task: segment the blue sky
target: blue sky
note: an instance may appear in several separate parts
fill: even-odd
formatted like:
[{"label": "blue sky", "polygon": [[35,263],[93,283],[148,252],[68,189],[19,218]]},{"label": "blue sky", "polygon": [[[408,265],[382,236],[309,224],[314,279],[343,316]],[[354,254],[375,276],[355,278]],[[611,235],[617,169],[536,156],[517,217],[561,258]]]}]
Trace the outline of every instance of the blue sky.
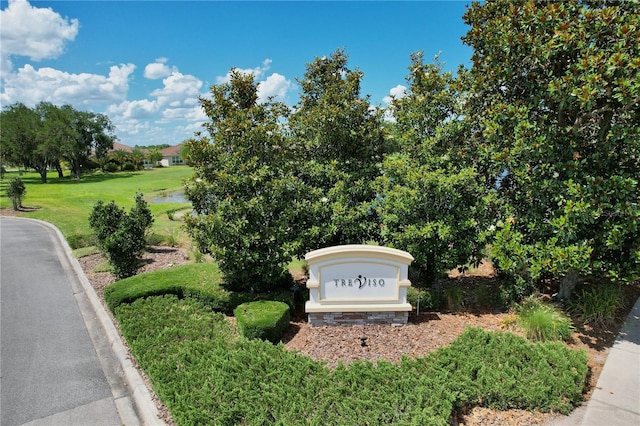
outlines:
[{"label": "blue sky", "polygon": [[438,53],[447,70],[455,71],[459,64],[470,66],[471,49],[463,45],[460,39],[468,30],[461,19],[468,1],[355,1],[347,2],[303,1],[55,1],[0,0],[0,105],[5,106],[19,101],[31,106],[43,100],[60,105],[69,103],[77,109],[106,113],[115,125],[119,142],[129,145],[177,144],[192,136],[206,118],[200,110],[197,97],[208,93],[211,85],[224,82],[231,67],[254,73],[262,97],[273,96],[291,106],[297,102],[299,86],[295,80],[303,77],[306,64],[341,47],[349,56],[349,67],[363,71],[362,95],[370,95],[372,104],[385,107],[391,94],[400,95],[405,87],[411,52],[422,51],[429,62]]}]

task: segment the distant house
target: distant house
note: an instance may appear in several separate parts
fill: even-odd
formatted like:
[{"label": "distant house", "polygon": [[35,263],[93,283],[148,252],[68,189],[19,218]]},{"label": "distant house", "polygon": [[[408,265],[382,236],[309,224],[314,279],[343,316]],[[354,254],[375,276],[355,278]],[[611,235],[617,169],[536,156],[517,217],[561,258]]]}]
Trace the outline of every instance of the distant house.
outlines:
[{"label": "distant house", "polygon": [[161,151],[163,157],[161,161],[162,166],[169,167],[167,166],[182,165],[186,164],[186,162],[180,155],[182,145],[171,146],[166,148]]},{"label": "distant house", "polygon": [[133,152],[133,148],[127,145],[126,145],[116,142],[113,143],[113,148],[109,151],[110,153],[116,151],[120,150],[124,151],[128,153],[132,153]]},{"label": "distant house", "polygon": [[[182,145],[170,146],[160,151],[162,155],[162,159],[160,160],[160,164],[165,167],[176,165],[183,165],[187,163],[180,155]],[[113,147],[109,152],[110,155],[118,151],[123,151],[130,154],[134,151],[133,147],[116,142],[114,142]],[[144,167],[149,168],[158,165],[150,162],[145,157],[144,163]],[[145,156],[149,153],[149,149],[143,149]]]}]

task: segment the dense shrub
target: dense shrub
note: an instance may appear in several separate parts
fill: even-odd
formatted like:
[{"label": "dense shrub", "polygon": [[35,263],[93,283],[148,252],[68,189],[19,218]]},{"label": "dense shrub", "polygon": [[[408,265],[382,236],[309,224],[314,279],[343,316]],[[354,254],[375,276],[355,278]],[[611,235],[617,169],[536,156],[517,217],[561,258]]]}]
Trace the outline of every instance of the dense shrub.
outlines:
[{"label": "dense shrub", "polygon": [[257,300],[275,300],[288,304],[292,313],[294,309],[293,293],[287,289],[269,293],[252,293],[232,292],[222,286],[222,275],[217,263],[198,263],[174,267],[170,271],[162,270],[130,277],[116,282],[106,287],[104,291],[105,302],[112,312],[120,305],[130,303],[141,298],[171,294],[179,297],[197,300],[214,311],[229,315],[233,315],[233,310],[241,304]]},{"label": "dense shrub", "polygon": [[211,98],[201,98],[203,109],[212,121],[206,124],[212,139],[201,137],[186,142],[189,159],[195,170],[194,176],[186,183],[185,194],[192,203],[195,214],[185,217],[185,227],[202,253],[211,253],[224,273],[227,284],[230,290],[260,292],[291,285],[287,268],[296,247],[292,242],[300,237],[291,228],[291,217],[298,211],[294,202],[301,190],[287,164],[292,161],[289,144],[285,142],[281,123],[288,113],[285,105],[272,101],[258,103],[257,86],[254,77],[232,70],[230,82],[211,87]]},{"label": "dense shrub", "polygon": [[501,254],[495,265],[505,272],[533,282],[546,275],[562,278],[570,274],[607,276],[614,281],[630,283],[640,278],[640,251],[638,159],[640,155],[640,128],[637,115],[640,68],[628,65],[638,56],[638,5],[634,2],[531,2],[487,1],[473,3],[462,17],[470,29],[463,41],[474,50],[472,67],[460,76],[468,91],[462,96],[465,116],[472,129],[463,146],[453,145],[456,150],[469,152],[469,159],[499,201],[495,222],[497,237],[492,246]]},{"label": "dense shrub", "polygon": [[188,296],[198,300],[215,311],[226,313],[231,313],[235,306],[231,307],[232,293],[220,288],[219,284],[221,275],[217,265],[212,263],[204,264],[184,265],[173,268],[170,274],[165,271],[156,271],[127,278],[106,287],[104,291],[105,302],[112,312],[122,304],[131,303],[138,299],[153,296],[172,294],[181,298]]},{"label": "dense shrub", "polygon": [[379,171],[385,144],[380,110],[371,107],[368,98],[360,95],[361,72],[347,68],[347,55],[338,50],[328,58],[318,58],[308,65],[301,87],[302,95],[293,115],[284,104],[271,100],[259,101],[258,85],[253,76],[232,69],[229,82],[212,86],[210,97],[200,99],[203,110],[210,120],[204,125],[210,135],[185,141],[189,159],[195,170],[194,177],[186,184],[185,193],[193,203],[194,215],[185,218],[186,228],[203,253],[211,253],[219,264],[231,289],[261,291],[291,286],[287,266],[293,257],[304,255],[309,250],[339,244],[379,240],[379,220],[371,204],[377,196],[372,184]]},{"label": "dense shrub", "polygon": [[148,229],[152,226],[154,220],[147,202],[143,199],[143,194],[137,191],[135,199],[135,203],[130,212],[130,216],[136,221],[138,226],[142,228],[146,231]]},{"label": "dense shrub", "polygon": [[107,254],[115,276],[121,279],[135,274],[139,266],[139,257],[143,252],[146,245],[145,232],[151,226],[153,219],[146,203],[139,192],[136,196],[136,204],[128,214],[112,201],[105,205],[101,200],[95,205],[89,218],[89,223],[97,238],[98,244]]},{"label": "dense shrub", "polygon": [[6,188],[6,193],[7,197],[11,199],[13,208],[13,210],[19,210],[22,206],[22,200],[26,194],[26,188],[22,180],[18,177],[13,177],[9,182]]},{"label": "dense shrub", "polygon": [[132,162],[126,161],[122,166],[122,170],[125,171],[134,171],[136,170],[136,166]]},{"label": "dense shrub", "polygon": [[118,165],[112,162],[108,162],[104,164],[103,169],[104,172],[113,173],[118,171]]},{"label": "dense shrub", "polygon": [[243,304],[234,309],[234,314],[240,335],[250,339],[261,339],[276,343],[280,340],[289,327],[290,315],[289,306],[283,302],[273,301],[257,301]]}]

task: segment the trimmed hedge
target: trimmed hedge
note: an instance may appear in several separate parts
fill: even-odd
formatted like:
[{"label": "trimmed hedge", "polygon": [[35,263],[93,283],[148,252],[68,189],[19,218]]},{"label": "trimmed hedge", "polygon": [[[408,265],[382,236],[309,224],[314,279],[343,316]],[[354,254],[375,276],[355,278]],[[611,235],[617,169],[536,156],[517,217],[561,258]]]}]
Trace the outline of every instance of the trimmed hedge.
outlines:
[{"label": "trimmed hedge", "polygon": [[238,331],[240,335],[250,339],[258,339],[267,340],[273,343],[277,343],[289,327],[290,316],[289,307],[286,303],[275,301],[258,301],[241,304],[234,311],[234,315],[236,319]]},{"label": "trimmed hedge", "polygon": [[238,294],[227,291],[220,286],[221,274],[216,264],[208,263],[182,265],[168,270],[161,270],[135,276],[118,281],[105,288],[104,293],[105,302],[113,313],[118,306],[127,303],[131,303],[138,299],[152,296],[175,295],[181,298],[188,297],[197,300],[215,311],[230,314],[237,305],[251,300],[249,295]]},{"label": "trimmed hedge", "polygon": [[104,291],[105,302],[113,313],[119,305],[131,303],[138,299],[153,296],[174,295],[181,299],[186,297],[197,300],[209,307],[214,311],[232,315],[235,308],[241,304],[257,300],[276,300],[287,304],[293,314],[295,307],[293,292],[282,289],[271,293],[257,294],[227,291],[222,284],[222,275],[217,265],[213,263],[198,263],[179,266],[169,269],[156,271],[127,278],[116,282],[106,287]]}]

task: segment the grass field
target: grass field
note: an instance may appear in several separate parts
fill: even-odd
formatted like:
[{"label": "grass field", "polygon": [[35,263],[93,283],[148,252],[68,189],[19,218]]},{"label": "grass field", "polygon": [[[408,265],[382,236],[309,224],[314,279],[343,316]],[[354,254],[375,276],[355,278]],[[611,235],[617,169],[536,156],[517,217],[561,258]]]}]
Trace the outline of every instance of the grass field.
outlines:
[{"label": "grass field", "polygon": [[[88,222],[88,218],[94,205],[100,200],[107,202],[111,201],[128,210],[133,204],[136,192],[141,190],[146,200],[183,189],[183,180],[192,174],[192,169],[186,165],[133,172],[101,173],[84,175],[79,181],[71,177],[58,178],[56,172],[49,172],[47,184],[41,183],[39,175],[34,172],[24,173],[20,176],[26,187],[26,195],[23,201],[23,206],[36,209],[35,211],[23,212],[21,216],[44,220],[52,223],[60,229],[73,248],[81,247],[91,234]],[[164,203],[149,205],[155,220],[153,232],[162,235],[181,234],[180,222],[169,220],[167,211],[188,207],[190,203]],[[0,184],[0,208],[11,208],[11,202],[4,193],[8,180],[18,175],[18,172],[8,172]]]}]

